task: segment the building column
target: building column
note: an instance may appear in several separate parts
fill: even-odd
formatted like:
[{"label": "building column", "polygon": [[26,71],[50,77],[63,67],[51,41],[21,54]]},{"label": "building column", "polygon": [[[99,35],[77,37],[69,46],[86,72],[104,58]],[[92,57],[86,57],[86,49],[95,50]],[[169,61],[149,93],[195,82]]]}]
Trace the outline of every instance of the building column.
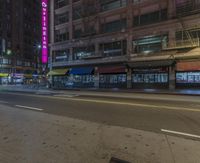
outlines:
[{"label": "building column", "polygon": [[73,48],[69,48],[69,61],[73,61]]},{"label": "building column", "polygon": [[168,41],[169,39],[168,43],[168,47],[174,47],[176,44],[176,38],[175,31],[174,30],[170,30],[168,36]]},{"label": "building column", "polygon": [[128,68],[130,69],[127,69],[127,88],[130,89],[132,88],[132,69]]},{"label": "building column", "polygon": [[[50,9],[50,14],[49,18],[50,26],[49,28],[50,32],[49,31],[50,35],[50,43],[53,44],[54,42],[54,31],[55,33],[54,28],[54,1],[52,0],[50,0],[50,5],[49,3]],[[50,54],[49,59],[50,57],[49,63],[50,61],[49,66],[50,72],[53,68],[53,56],[54,58],[53,53],[53,51],[51,45],[49,49]],[[52,75],[50,78],[50,81],[52,81]]]},{"label": "building column", "polygon": [[174,0],[168,0],[168,14],[169,18],[173,18],[176,17],[176,1]]},{"label": "building column", "polygon": [[176,70],[175,72],[176,68],[175,69],[176,66],[174,64],[170,66],[169,69],[169,88],[170,90],[174,90],[176,87]]},{"label": "building column", "polygon": [[[95,88],[99,88],[99,80],[100,76],[98,72],[97,73],[95,72],[94,77],[94,86]],[[95,70],[96,72],[97,67],[95,67]]]},{"label": "building column", "polygon": [[69,40],[72,41],[73,39],[73,1],[71,0],[69,0],[69,17],[68,28],[69,26],[68,31],[69,29],[68,33],[69,31]]}]

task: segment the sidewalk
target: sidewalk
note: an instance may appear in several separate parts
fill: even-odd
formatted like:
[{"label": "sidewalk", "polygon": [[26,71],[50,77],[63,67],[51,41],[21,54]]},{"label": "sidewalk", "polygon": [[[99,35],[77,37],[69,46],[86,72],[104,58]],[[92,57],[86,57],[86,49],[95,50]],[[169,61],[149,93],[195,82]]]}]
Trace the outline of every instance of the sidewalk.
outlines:
[{"label": "sidewalk", "polygon": [[1,133],[0,142],[0,162],[3,163],[109,163],[111,157],[114,157],[134,163],[196,163],[200,162],[200,142],[198,141],[161,134],[122,127],[112,126],[59,116],[52,115],[44,113],[27,110],[13,108],[6,106],[0,104],[0,129]]},{"label": "sidewalk", "polygon": [[176,95],[185,95],[196,96],[200,96],[200,89],[195,89],[197,90],[191,89],[178,89],[174,90],[160,89],[98,89],[92,88],[72,89],[48,89],[48,88],[44,86],[30,85],[3,85],[5,86],[0,85],[0,90],[14,91],[25,92],[34,92],[59,93],[63,93],[71,91],[82,92],[82,91],[93,92],[111,92],[116,93],[114,92],[127,93],[136,93],[153,94],[157,94]]}]

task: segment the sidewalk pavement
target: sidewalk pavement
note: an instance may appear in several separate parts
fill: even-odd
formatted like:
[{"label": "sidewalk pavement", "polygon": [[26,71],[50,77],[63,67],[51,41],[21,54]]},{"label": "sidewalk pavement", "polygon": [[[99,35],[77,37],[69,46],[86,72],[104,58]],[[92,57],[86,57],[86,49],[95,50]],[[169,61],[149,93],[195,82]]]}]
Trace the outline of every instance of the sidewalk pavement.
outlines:
[{"label": "sidewalk pavement", "polygon": [[27,92],[34,92],[53,93],[63,93],[71,91],[75,91],[79,92],[83,91],[92,92],[109,92],[132,93],[136,93],[153,94],[157,94],[174,95],[185,95],[196,96],[200,96],[200,89],[178,89],[174,90],[160,89],[115,89],[99,89],[93,88],[71,89],[48,89],[48,88],[44,86],[30,85],[0,85],[0,90],[14,91]]},{"label": "sidewalk pavement", "polygon": [[172,136],[122,127],[112,126],[59,116],[27,110],[13,108],[0,104],[0,162],[3,163],[108,163],[112,156],[133,163],[200,163],[200,141],[191,140]]}]

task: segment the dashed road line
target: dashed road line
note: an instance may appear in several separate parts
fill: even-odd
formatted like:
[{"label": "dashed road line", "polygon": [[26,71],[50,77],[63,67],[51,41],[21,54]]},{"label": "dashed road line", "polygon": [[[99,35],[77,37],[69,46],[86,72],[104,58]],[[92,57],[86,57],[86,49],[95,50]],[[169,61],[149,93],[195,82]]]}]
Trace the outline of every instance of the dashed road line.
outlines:
[{"label": "dashed road line", "polygon": [[163,129],[161,129],[162,132],[167,133],[171,133],[172,134],[185,136],[189,137],[196,138],[200,139],[200,136],[198,135],[191,134],[182,132],[175,131]]},{"label": "dashed road line", "polygon": [[15,104],[16,107],[21,108],[33,110],[38,111],[43,111],[44,109],[37,108],[28,106],[16,105]]}]

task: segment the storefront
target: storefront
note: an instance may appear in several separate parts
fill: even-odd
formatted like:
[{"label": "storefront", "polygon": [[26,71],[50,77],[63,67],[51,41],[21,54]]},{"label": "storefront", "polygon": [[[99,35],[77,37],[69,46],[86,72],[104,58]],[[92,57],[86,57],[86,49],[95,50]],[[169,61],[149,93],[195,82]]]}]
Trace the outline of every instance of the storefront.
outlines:
[{"label": "storefront", "polygon": [[127,88],[127,80],[126,67],[124,66],[116,66],[114,67],[99,67],[97,71],[97,72],[99,75],[99,87],[102,88]]},{"label": "storefront", "polygon": [[72,68],[69,72],[69,76],[68,76],[66,81],[65,83],[65,87],[68,88],[93,88],[94,86],[94,68],[92,67],[82,67],[80,68]]},{"label": "storefront", "polygon": [[68,69],[54,69],[50,71],[47,75],[49,78],[52,77],[52,87],[55,88],[65,88],[65,84],[68,79],[67,75],[66,74],[68,73]]},{"label": "storefront", "polygon": [[200,88],[200,61],[189,61],[185,62],[187,61],[183,62],[178,62],[176,66],[176,87],[179,88]]},{"label": "storefront", "polygon": [[9,77],[8,79],[9,75],[10,74],[4,73],[0,73],[0,84],[8,84],[9,80]]},{"label": "storefront", "polygon": [[130,66],[132,69],[132,88],[139,89],[168,89],[169,87],[169,68],[173,63],[173,61],[154,61],[150,62],[139,62],[130,64]]}]

